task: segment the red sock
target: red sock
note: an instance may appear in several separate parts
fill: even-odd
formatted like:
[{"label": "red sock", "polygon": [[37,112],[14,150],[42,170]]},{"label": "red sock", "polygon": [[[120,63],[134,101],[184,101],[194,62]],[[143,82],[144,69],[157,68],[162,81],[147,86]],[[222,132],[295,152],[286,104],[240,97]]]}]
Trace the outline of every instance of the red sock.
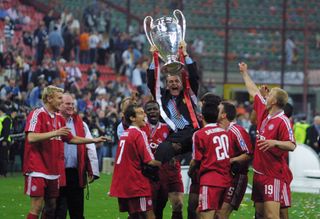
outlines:
[{"label": "red sock", "polygon": [[38,215],[35,215],[30,213],[28,214],[26,219],[38,219]]}]

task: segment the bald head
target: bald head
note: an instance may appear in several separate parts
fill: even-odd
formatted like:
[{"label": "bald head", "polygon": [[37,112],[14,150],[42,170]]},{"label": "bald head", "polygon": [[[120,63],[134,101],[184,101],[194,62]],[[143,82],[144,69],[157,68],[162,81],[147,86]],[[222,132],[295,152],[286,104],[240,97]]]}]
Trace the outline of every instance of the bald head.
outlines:
[{"label": "bald head", "polygon": [[66,118],[67,118],[73,115],[75,111],[74,104],[74,99],[71,94],[67,93],[64,93],[63,96],[63,102],[60,109],[61,114]]},{"label": "bald head", "polygon": [[314,124],[318,126],[320,126],[320,116],[315,116],[314,119]]}]

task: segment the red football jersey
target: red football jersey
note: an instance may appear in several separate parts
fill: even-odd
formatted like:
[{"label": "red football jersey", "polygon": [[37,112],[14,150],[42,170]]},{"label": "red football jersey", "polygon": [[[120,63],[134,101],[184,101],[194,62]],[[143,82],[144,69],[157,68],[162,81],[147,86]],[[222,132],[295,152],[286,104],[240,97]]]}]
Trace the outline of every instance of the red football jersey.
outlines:
[{"label": "red football jersey", "polygon": [[193,136],[193,159],[200,162],[200,185],[204,185],[222,187],[230,187],[232,178],[230,171],[230,156],[229,154],[230,140],[226,131],[218,126],[217,123],[207,124],[207,125],[201,129],[195,132]]},{"label": "red football jersey", "polygon": [[148,138],[149,146],[154,154],[159,144],[165,140],[169,134],[169,129],[167,125],[167,124],[159,122],[155,127],[152,127],[152,125],[148,123],[143,127],[140,129],[145,132]]},{"label": "red football jersey", "polygon": [[[33,172],[36,172],[38,176],[45,174],[44,178],[48,178],[48,176],[59,176],[59,166],[64,168],[64,145],[63,141],[70,141],[73,137],[71,133],[66,137],[55,137],[48,140],[36,143],[29,143],[27,136],[25,139],[24,163],[23,168],[23,174],[29,174]],[[44,133],[53,131],[65,126],[65,120],[60,114],[54,113],[55,114],[50,113],[43,107],[42,107],[31,112],[28,116],[26,122],[25,132]]]},{"label": "red football jersey", "polygon": [[142,163],[147,163],[154,159],[153,155],[148,145],[148,142],[146,134],[138,128],[131,125],[121,136],[119,140],[118,146],[115,159],[114,170],[110,191],[110,196],[122,198],[129,198],[145,196],[151,196],[151,187],[149,181],[149,179],[144,176],[141,171],[142,169]]},{"label": "red football jersey", "polygon": [[[229,150],[229,154],[231,158],[236,157],[240,155],[245,153],[248,154],[253,154],[253,150],[249,134],[247,132],[243,127],[233,122],[231,122],[227,130],[231,143]],[[248,172],[248,168],[249,164],[241,168],[240,173],[245,174]]]},{"label": "red football jersey", "polygon": [[[285,116],[283,111],[271,116],[266,110],[265,101],[262,96],[256,95],[254,99],[254,108],[257,113],[257,127],[258,133],[257,140],[266,140],[270,139],[282,141],[292,141],[295,145],[295,141],[292,128],[289,119]],[[286,163],[285,154],[287,152],[277,147],[273,147],[265,152],[261,151],[257,146],[254,151],[253,167],[255,172],[266,175],[272,177],[284,180],[285,176],[285,171],[283,167]]]}]

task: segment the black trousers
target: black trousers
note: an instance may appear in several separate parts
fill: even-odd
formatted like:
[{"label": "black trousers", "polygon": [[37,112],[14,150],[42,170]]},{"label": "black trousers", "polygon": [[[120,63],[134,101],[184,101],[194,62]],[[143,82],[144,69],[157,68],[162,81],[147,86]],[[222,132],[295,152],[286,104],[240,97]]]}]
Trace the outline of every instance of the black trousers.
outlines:
[{"label": "black trousers", "polygon": [[80,187],[79,186],[78,170],[75,168],[66,168],[66,186],[60,188],[60,195],[57,201],[56,212],[56,219],[66,219],[67,217],[67,211],[69,211],[69,213],[70,219],[84,219],[84,188]]},{"label": "black trousers", "polygon": [[6,176],[8,167],[9,155],[9,147],[7,146],[3,146],[1,141],[0,146],[0,175]]},{"label": "black trousers", "polygon": [[[162,162],[163,163],[167,162],[177,155],[192,151],[192,138],[193,134],[196,130],[192,127],[188,126],[182,130],[177,130],[179,131],[170,133],[166,140],[164,142],[160,143],[155,154],[155,159]],[[178,143],[182,145],[181,149],[177,150],[173,148],[172,143]]]}]

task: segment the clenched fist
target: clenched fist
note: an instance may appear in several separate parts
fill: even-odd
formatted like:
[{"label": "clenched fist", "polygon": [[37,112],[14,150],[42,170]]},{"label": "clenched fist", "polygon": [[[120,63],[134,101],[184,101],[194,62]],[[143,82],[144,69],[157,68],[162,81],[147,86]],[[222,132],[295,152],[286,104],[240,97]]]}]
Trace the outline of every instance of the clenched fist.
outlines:
[{"label": "clenched fist", "polygon": [[247,64],[243,62],[239,63],[239,70],[241,74],[242,74],[247,72]]}]

